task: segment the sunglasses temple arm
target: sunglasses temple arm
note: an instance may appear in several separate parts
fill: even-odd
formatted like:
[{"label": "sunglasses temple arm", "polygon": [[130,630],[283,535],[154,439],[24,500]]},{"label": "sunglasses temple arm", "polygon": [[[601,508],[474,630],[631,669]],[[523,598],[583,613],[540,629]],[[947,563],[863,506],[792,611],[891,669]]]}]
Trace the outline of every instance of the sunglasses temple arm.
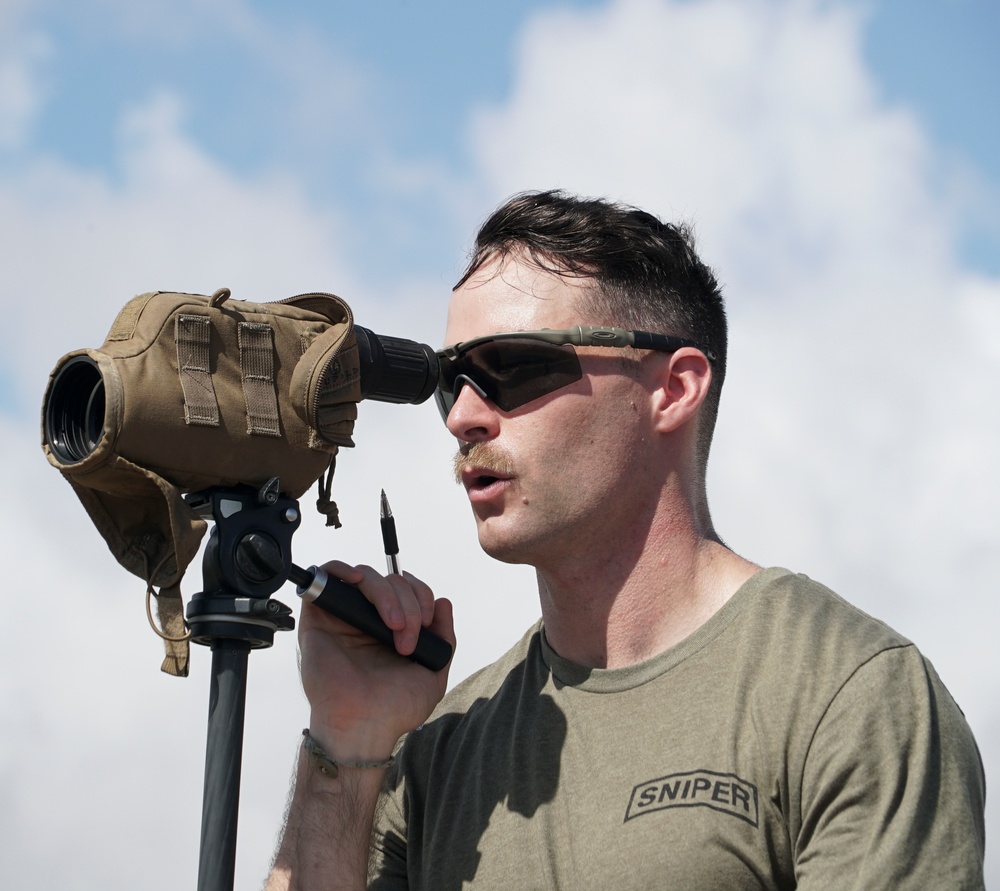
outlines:
[{"label": "sunglasses temple arm", "polygon": [[637,346],[634,336],[637,332],[616,328],[588,326],[576,326],[563,332],[553,332],[554,335],[563,335],[557,340],[553,337],[552,342],[570,343],[580,346],[605,346],[618,347]]},{"label": "sunglasses temple arm", "polygon": [[716,361],[716,356],[714,352],[693,341],[673,336],[640,331],[633,331],[628,333],[632,336],[632,344],[635,348],[672,352],[684,347],[692,347],[702,352],[712,362]]}]

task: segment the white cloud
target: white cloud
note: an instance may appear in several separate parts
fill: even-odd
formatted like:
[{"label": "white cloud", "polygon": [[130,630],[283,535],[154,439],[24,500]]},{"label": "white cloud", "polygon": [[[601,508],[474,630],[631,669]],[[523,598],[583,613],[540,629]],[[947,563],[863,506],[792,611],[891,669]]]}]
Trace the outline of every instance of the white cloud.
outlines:
[{"label": "white cloud", "polygon": [[[876,105],[871,81],[859,58],[859,17],[842,7],[819,3],[717,0],[696,4],[625,0],[586,13],[558,12],[535,18],[521,45],[519,76],[509,103],[481,113],[472,135],[483,176],[498,195],[530,186],[564,185],[572,190],[630,200],[672,217],[693,217],[703,231],[706,245],[726,260],[760,264],[756,275],[765,276],[776,255],[807,279],[829,276],[832,264],[863,259],[925,236],[920,221],[929,214],[922,182],[925,147],[912,119]],[[903,231],[892,231],[899,217],[912,223]],[[934,249],[934,238],[926,238],[923,249]]]}]

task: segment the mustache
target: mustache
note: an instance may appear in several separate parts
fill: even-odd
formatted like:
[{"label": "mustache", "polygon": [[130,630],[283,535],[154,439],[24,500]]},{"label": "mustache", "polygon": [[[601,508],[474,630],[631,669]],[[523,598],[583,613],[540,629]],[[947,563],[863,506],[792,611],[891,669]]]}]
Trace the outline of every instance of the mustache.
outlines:
[{"label": "mustache", "polygon": [[492,442],[480,442],[469,444],[463,444],[456,453],[453,460],[453,473],[456,483],[462,483],[462,472],[464,468],[471,465],[484,470],[492,471],[499,475],[508,476],[514,476],[514,467],[512,459],[505,449]]}]

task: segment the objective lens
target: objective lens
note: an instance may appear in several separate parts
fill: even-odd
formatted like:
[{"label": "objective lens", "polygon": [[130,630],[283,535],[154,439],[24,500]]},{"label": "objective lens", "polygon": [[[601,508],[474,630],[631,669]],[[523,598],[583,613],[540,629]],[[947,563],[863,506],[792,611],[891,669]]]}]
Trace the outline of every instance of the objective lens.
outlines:
[{"label": "objective lens", "polygon": [[93,452],[102,438],[105,424],[105,389],[103,379],[97,363],[88,356],[77,356],[66,362],[55,377],[44,410],[45,439],[59,461],[65,464],[77,464]]}]

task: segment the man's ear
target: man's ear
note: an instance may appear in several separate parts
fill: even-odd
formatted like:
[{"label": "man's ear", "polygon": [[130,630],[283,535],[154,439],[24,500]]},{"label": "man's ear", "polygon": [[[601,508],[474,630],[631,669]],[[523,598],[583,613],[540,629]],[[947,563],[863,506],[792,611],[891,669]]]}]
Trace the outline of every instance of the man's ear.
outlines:
[{"label": "man's ear", "polygon": [[685,347],[665,356],[666,361],[657,364],[657,378],[654,393],[655,428],[661,432],[670,432],[678,429],[694,418],[707,395],[712,379],[711,365],[703,353],[693,348]]}]

